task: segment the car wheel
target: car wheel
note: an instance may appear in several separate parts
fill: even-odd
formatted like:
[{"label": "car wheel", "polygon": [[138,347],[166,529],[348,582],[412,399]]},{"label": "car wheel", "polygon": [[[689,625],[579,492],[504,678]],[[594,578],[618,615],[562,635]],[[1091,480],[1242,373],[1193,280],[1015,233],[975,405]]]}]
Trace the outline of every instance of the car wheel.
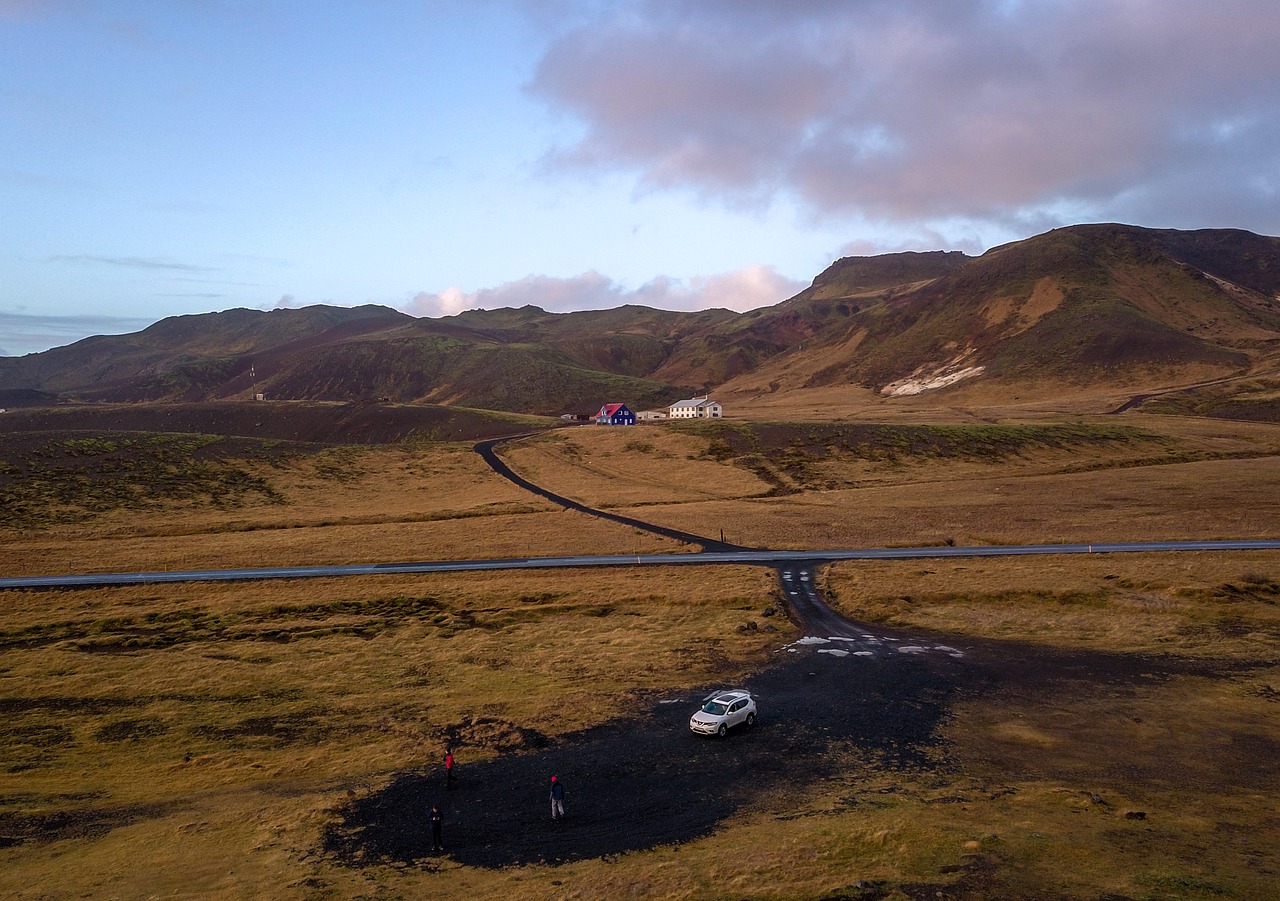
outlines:
[{"label": "car wheel", "polygon": [[721,723],[717,731],[720,738],[724,738],[727,734],[728,728],[727,724]]},{"label": "car wheel", "polygon": [[745,721],[748,727],[753,726],[755,723],[756,717],[755,713],[749,713]]}]

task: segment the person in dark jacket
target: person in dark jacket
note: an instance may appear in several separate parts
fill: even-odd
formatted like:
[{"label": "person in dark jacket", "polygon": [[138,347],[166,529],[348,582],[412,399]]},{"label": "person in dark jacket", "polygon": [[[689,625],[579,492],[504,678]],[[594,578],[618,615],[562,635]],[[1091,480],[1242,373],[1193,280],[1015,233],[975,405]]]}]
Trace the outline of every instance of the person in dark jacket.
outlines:
[{"label": "person in dark jacket", "polygon": [[443,851],[442,836],[442,813],[437,805],[432,805],[430,813],[430,820],[432,835],[432,851]]},{"label": "person in dark jacket", "polygon": [[550,790],[551,816],[553,821],[562,821],[565,817],[564,797],[565,795],[563,784],[556,776],[552,776]]}]

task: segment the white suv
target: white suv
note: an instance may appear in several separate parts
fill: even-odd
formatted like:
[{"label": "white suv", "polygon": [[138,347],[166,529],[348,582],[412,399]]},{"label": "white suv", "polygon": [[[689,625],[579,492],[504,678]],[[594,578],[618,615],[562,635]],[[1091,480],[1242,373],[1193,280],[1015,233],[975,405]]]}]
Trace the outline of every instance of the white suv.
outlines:
[{"label": "white suv", "polygon": [[691,717],[690,726],[692,731],[699,734],[725,736],[730,728],[743,723],[749,726],[754,724],[757,711],[756,702],[747,690],[721,690],[708,695],[700,709]]}]

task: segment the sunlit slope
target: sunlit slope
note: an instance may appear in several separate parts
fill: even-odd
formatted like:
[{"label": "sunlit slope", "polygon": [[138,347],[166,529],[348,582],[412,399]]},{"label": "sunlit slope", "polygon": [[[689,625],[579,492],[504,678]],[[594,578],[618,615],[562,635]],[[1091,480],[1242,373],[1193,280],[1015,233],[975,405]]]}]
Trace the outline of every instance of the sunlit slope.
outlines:
[{"label": "sunlit slope", "polygon": [[697,392],[714,391],[742,406],[749,398],[834,387],[862,390],[877,398],[964,391],[978,385],[994,399],[1045,381],[1105,393],[1118,387],[1157,390],[1225,378],[1268,375],[1276,370],[1280,345],[1280,240],[1236,230],[1172,231],[1103,224],[1062,228],[973,257],[957,252],[901,253],[839,259],[802,292],[774,306],[738,313],[723,309],[679,313],[631,305],[605,310],[552,313],[536,307],[470,311],[441,319],[415,318],[381,306],[261,311],[239,310],[167,319],[133,335],[96,337],[27,357],[0,359],[0,405],[23,406],[69,400],[131,402],[247,398],[254,392],[283,400],[387,401],[450,404],[532,414],[593,413],[602,403],[624,401],[634,410],[658,408]]}]

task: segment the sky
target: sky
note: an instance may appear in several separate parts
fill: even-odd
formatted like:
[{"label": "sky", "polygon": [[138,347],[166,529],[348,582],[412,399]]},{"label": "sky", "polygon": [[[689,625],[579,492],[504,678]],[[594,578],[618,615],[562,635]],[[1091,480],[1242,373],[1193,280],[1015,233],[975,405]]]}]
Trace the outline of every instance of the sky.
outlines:
[{"label": "sky", "polygon": [[634,303],[666,309],[750,309],[792,297],[838,257],[910,250],[962,250],[971,254],[1071,223],[1113,221],[1162,228],[1235,228],[1280,235],[1280,3],[1268,0],[349,0],[0,0],[0,357],[37,352],[91,335],[133,332],[167,316],[231,309],[379,303],[422,317],[530,303],[557,312]]}]

